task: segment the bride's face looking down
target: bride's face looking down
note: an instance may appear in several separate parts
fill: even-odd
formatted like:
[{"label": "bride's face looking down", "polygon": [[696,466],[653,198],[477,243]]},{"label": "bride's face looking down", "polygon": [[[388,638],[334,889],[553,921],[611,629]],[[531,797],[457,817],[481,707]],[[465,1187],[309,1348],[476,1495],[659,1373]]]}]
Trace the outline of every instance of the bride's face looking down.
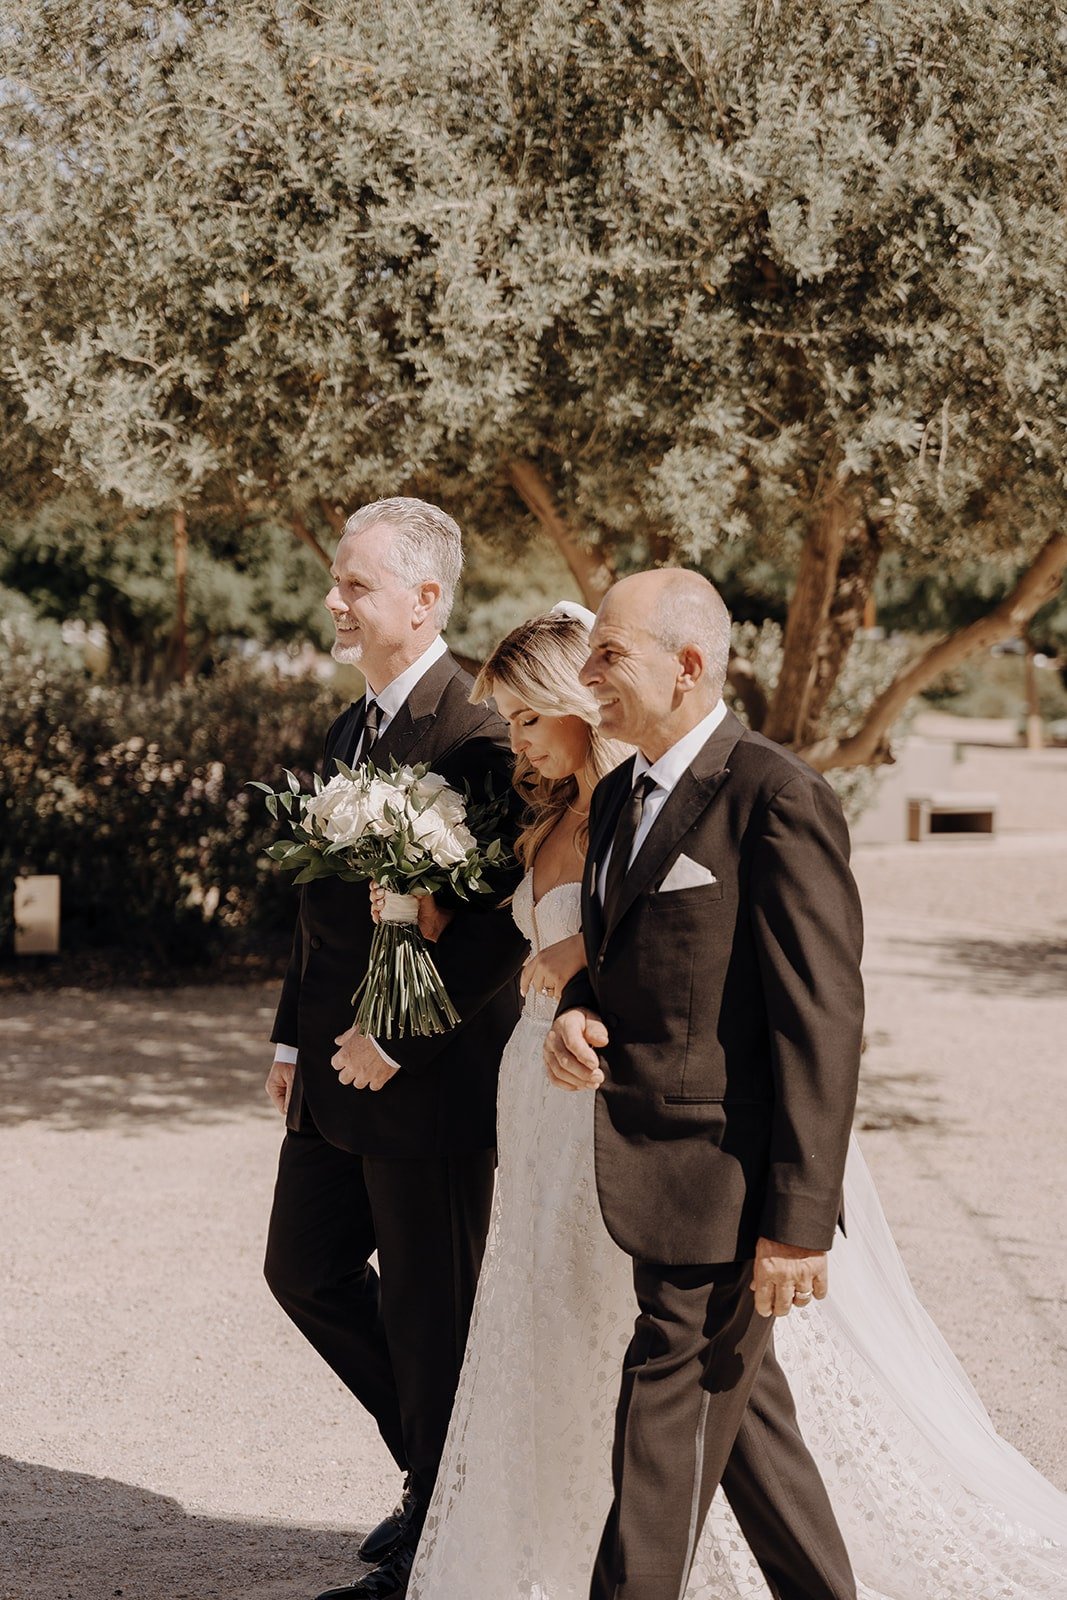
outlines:
[{"label": "bride's face looking down", "polygon": [[511,748],[516,757],[524,757],[542,778],[555,781],[580,774],[587,768],[590,746],[590,726],[578,715],[553,715],[532,707],[517,693],[502,683],[494,687],[493,697],[501,715],[508,724]]},{"label": "bride's face looking down", "polygon": [[579,673],[589,653],[589,631],[583,621],[553,611],[522,623],[495,647],[479,673],[471,691],[472,703],[480,704],[492,698],[506,721],[516,756],[513,784],[526,803],[525,820],[515,846],[521,864],[529,868],[541,845],[560,827],[574,830],[574,842],[579,855],[584,854],[588,809],[595,784],[629,754],[626,748],[602,736],[595,698],[579,681]]}]

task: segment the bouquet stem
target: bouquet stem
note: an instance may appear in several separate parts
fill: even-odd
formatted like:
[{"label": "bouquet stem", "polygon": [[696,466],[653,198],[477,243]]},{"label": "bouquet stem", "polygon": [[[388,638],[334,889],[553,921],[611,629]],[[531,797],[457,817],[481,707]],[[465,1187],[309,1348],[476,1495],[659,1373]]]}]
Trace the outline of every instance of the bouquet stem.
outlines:
[{"label": "bouquet stem", "polygon": [[354,1022],[364,1036],[385,1039],[408,1036],[428,1036],[448,1031],[458,1025],[460,1018],[449,997],[422,933],[414,923],[382,920],[375,928],[365,977],[352,998],[357,1008]]}]

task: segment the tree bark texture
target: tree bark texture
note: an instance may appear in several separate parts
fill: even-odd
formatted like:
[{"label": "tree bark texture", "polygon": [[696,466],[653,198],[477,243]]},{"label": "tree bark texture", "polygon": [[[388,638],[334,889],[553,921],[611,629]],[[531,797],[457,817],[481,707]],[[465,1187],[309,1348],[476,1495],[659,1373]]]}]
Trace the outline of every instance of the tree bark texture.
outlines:
[{"label": "tree bark texture", "polygon": [[762,732],[766,720],[769,702],[765,691],[759,681],[750,661],[735,652],[731,652],[726,678],[727,684],[741,703],[749,726],[753,731]]},{"label": "tree bark texture", "polygon": [[858,630],[867,624],[873,587],[881,554],[881,546],[876,531],[866,517],[861,517],[848,529],[839,560],[836,585],[816,649],[816,656],[805,721],[797,742],[805,745],[813,742],[821,735],[826,707],[840,676]]},{"label": "tree bark texture", "polygon": [[819,770],[881,764],[892,759],[888,734],[910,699],[972,655],[1008,638],[1024,636],[1034,614],[1057,593],[1067,566],[1067,535],[1057,534],[1050,537],[1011,593],[986,615],[930,647],[875,700],[860,728],[846,737],[823,739],[797,753]]},{"label": "tree bark texture", "polygon": [[510,484],[562,554],[581,592],[585,604],[595,610],[614,581],[614,572],[607,552],[598,544],[588,544],[579,539],[567,525],[556,506],[550,485],[535,463],[513,457],[506,465]]},{"label": "tree bark texture", "polygon": [[175,635],[178,681],[183,684],[187,681],[189,668],[188,649],[187,592],[188,554],[188,531],[186,515],[183,508],[178,507],[173,513],[173,534],[176,608]]},{"label": "tree bark texture", "polygon": [[857,518],[855,503],[841,495],[829,495],[814,505],[809,530],[802,549],[795,588],[791,598],[784,635],[782,665],[763,731],[772,740],[792,746],[801,743],[808,723],[820,646],[837,585],[838,572],[847,535]]},{"label": "tree bark texture", "polygon": [[327,571],[331,570],[332,563],[330,555],[322,546],[314,533],[299,512],[291,512],[290,517],[290,526],[297,539],[310,549]]}]

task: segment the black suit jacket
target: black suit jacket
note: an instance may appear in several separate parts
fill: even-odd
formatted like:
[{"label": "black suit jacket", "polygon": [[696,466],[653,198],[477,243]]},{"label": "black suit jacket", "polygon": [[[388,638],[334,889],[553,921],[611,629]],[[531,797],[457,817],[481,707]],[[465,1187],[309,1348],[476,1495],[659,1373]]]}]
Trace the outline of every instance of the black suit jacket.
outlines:
[{"label": "black suit jacket", "polygon": [[[411,1158],[494,1147],[496,1081],[500,1056],[520,1012],[517,975],[527,950],[508,910],[499,909],[499,899],[512,889],[518,870],[501,877],[492,902],[463,904],[433,950],[435,961],[462,1021],[452,1032],[431,1037],[382,1040],[384,1051],[403,1068],[381,1091],[373,1092],[342,1085],[330,1063],[337,1036],[354,1022],[353,995],[366,972],[373,929],[367,884],[322,878],[303,886],[292,951],[271,1038],[298,1047],[299,1057],[287,1123],[299,1130],[309,1113],[320,1134],[344,1150],[369,1156]],[[506,725],[492,708],[468,703],[472,679],[446,654],[427,671],[374,747],[375,764],[427,762],[459,789],[466,779],[477,796],[489,774],[496,792],[513,796]],[[324,773],[332,776],[334,756],[349,759],[361,726],[362,706],[356,704],[335,721],[326,739]],[[514,828],[514,806],[505,827]]]},{"label": "black suit jacket", "polygon": [[[589,967],[566,986],[559,1010],[582,1004],[601,1014],[610,1034],[595,1111],[597,1183],[606,1226],[622,1248],[643,1261],[675,1265],[748,1259],[759,1236],[818,1250],[830,1247],[839,1213],[845,1158],[856,1096],[863,1015],[860,905],[851,872],[847,829],[834,793],[814,770],[727,714],[666,802],[626,877],[614,920],[606,926],[594,885],[632,781],[632,760],[605,778],[594,793],[583,895],[583,927]],[[713,872],[715,883],[660,892],[659,886],[681,853]]]}]

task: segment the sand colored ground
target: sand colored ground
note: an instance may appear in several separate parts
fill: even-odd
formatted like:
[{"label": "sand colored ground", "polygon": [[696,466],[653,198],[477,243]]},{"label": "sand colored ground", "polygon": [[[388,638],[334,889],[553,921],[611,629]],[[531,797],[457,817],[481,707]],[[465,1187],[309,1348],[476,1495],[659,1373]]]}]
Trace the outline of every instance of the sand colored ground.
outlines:
[{"label": "sand colored ground", "polygon": [[[60,991],[0,1000],[3,1059],[0,1144],[0,1600],[283,1600],[300,1600],[354,1570],[354,1536],[393,1502],[396,1477],[365,1418],[274,1307],[259,1272],[280,1125],[260,1093],[273,991],[197,988],[172,993]],[[1067,753],[974,752],[986,784],[1004,792],[1009,828],[994,842],[872,847],[856,854],[868,921],[869,1029],[858,1125],[896,1235],[919,1289],[1007,1437],[1067,1489],[1067,1256],[1062,1248],[1067,1185]]]}]

